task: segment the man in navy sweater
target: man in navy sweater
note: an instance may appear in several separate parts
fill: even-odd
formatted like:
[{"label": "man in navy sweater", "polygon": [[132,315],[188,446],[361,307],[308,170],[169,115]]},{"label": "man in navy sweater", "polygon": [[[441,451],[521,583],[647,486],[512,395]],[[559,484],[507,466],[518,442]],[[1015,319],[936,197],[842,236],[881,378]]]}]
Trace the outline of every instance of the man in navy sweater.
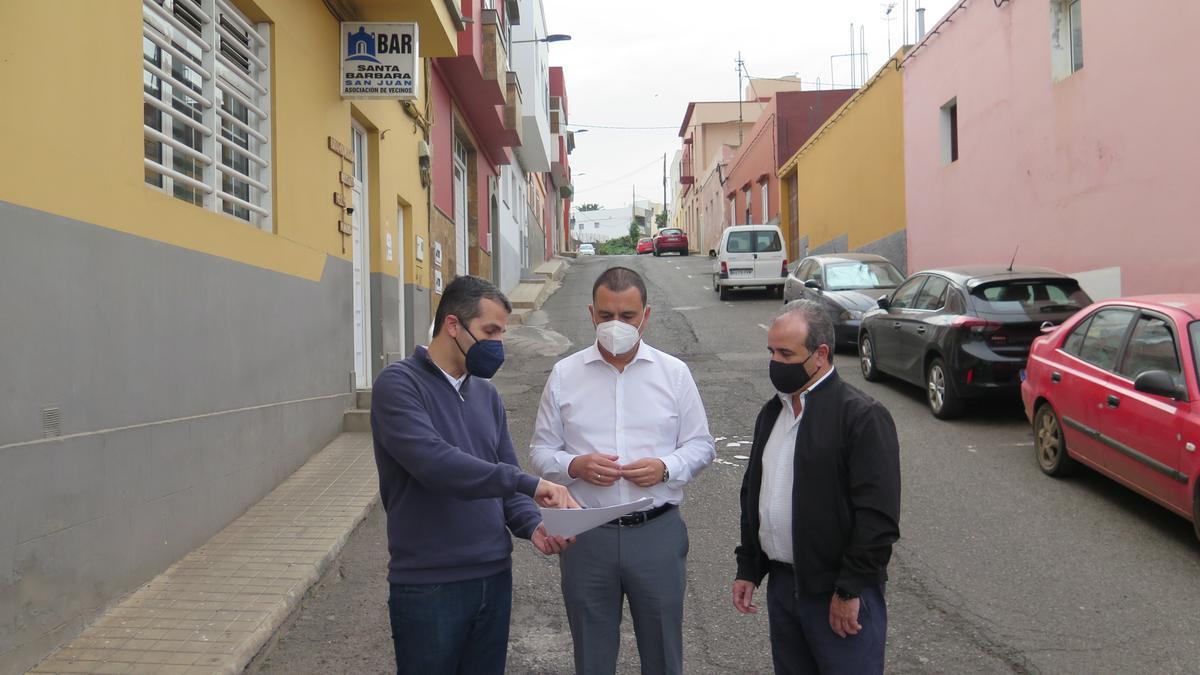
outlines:
[{"label": "man in navy sweater", "polygon": [[437,675],[444,673],[502,673],[505,669],[511,608],[511,533],[530,540],[542,554],[559,553],[571,542],[547,535],[534,500],[546,507],[577,507],[566,488],[524,472],[518,466],[501,397],[489,380],[503,362],[503,340],[512,304],[493,284],[474,276],[462,276],[446,287],[436,314],[434,336],[428,349],[418,346],[412,356],[383,370],[373,387],[371,419],[382,500],[386,512],[389,552],[389,609],[398,673]]}]

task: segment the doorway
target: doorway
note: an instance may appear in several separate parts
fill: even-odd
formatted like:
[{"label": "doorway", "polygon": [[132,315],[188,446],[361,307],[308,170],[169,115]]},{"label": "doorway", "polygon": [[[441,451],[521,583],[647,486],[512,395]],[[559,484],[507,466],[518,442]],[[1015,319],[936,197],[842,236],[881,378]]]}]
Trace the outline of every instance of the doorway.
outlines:
[{"label": "doorway", "polygon": [[352,204],[354,208],[352,215],[353,320],[355,386],[359,389],[366,389],[371,386],[370,277],[370,256],[369,223],[367,197],[368,193],[367,154],[366,130],[357,124],[352,124],[353,169]]}]

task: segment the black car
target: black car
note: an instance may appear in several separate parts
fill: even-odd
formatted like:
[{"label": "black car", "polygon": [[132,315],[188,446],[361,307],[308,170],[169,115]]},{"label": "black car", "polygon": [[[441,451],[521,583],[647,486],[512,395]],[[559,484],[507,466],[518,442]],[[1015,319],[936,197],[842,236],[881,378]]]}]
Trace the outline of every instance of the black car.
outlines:
[{"label": "black car", "polygon": [[904,275],[887,259],[879,255],[847,253],[843,254],[819,254],[804,258],[793,266],[785,283],[783,295],[784,304],[801,298],[820,302],[826,306],[834,322],[837,347],[853,346],[858,343],[860,321],[865,312],[875,308],[879,297],[890,294],[904,279]]},{"label": "black car", "polygon": [[990,395],[1019,396],[1019,387],[1032,341],[1047,323],[1057,325],[1092,302],[1075,279],[1049,269],[1029,267],[1012,268],[981,266],[926,270],[913,275],[863,317],[859,338],[860,365],[865,379],[875,381],[884,373],[926,388],[931,413],[944,420],[960,414],[966,399]]}]

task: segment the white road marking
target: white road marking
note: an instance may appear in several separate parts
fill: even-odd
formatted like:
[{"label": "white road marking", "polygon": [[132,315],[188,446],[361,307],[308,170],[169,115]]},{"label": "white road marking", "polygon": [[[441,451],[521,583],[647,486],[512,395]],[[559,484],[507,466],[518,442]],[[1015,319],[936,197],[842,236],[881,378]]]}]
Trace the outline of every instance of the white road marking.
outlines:
[{"label": "white road marking", "polygon": [[694,278],[693,275],[687,275],[687,278],[692,279]]},{"label": "white road marking", "polygon": [[769,328],[766,324],[759,323],[758,326],[765,331],[769,332]]},{"label": "white road marking", "polygon": [[680,270],[681,268],[680,266],[676,265],[673,267],[677,270]]},{"label": "white road marking", "polygon": [[711,288],[707,285],[702,284],[700,287],[705,290],[709,290]]},{"label": "white road marking", "polygon": [[742,455],[736,455],[735,454],[734,459],[743,460],[748,460],[749,458],[748,456]]}]

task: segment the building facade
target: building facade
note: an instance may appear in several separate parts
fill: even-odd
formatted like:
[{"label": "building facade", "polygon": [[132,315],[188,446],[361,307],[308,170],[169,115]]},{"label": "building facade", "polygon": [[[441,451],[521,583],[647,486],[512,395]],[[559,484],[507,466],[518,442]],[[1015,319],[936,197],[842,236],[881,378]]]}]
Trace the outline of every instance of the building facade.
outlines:
[{"label": "building facade", "polygon": [[[1018,264],[1045,265],[1077,276],[1095,298],[1144,293],[1200,291],[1193,269],[1199,235],[1193,222],[1200,205],[1194,173],[1176,168],[1195,166],[1200,143],[1192,129],[1194,90],[1181,84],[1179,64],[1188,63],[1189,30],[1200,17],[1197,4],[1155,0],[1131,4],[1076,0],[1046,0],[1041,2],[971,3],[955,10],[915,47],[903,64],[910,269],[962,263],[1009,263],[1015,253]],[[1137,122],[1130,116],[1130,103],[1153,108],[1152,121]]]},{"label": "building facade", "polygon": [[765,107],[764,101],[689,102],[679,133],[682,145],[677,192],[677,210],[673,222],[687,233],[690,247],[699,252],[703,243],[716,240],[726,222],[713,216],[706,217],[707,199],[702,196],[697,181],[716,174],[718,185],[725,185],[725,146],[738,147],[750,132]]},{"label": "building facade", "polygon": [[842,252],[867,252],[885,256],[903,270],[907,259],[906,247],[904,134],[902,101],[903,89],[899,63],[906,51],[903,47],[860,89],[841,105],[780,168],[780,217],[788,236],[789,260],[812,254]]},{"label": "building facade", "polygon": [[546,258],[569,249],[570,241],[570,220],[571,204],[574,193],[569,157],[575,146],[575,135],[568,127],[569,100],[563,69],[556,66],[549,69],[550,91],[551,171],[544,176],[545,199],[551,213],[547,219]]},{"label": "building facade", "polygon": [[[144,583],[255,503],[342,430],[343,414],[386,364],[425,342],[443,285],[463,271],[500,279],[499,204],[506,199],[529,217],[551,213],[536,189],[541,173],[517,178],[512,192],[499,179],[529,125],[521,109],[520,83],[510,76],[508,34],[522,5],[512,2],[421,0],[152,0],[142,3],[6,2],[0,40],[12,54],[0,61],[0,84],[30,101],[60,101],[63,80],[29,73],[67,71],[87,106],[0,105],[0,142],[7,156],[24,158],[0,167],[0,543],[0,671],[22,671],[76,632],[110,601]],[[367,21],[415,22],[419,29],[416,100],[343,99],[338,86],[342,44],[358,48]],[[45,26],[55,26],[60,44],[50,51],[42,44]],[[547,237],[525,251],[553,252]]]},{"label": "building facade", "polygon": [[[779,211],[780,207],[778,170],[781,164],[793,155],[820,125],[856,91],[851,89],[838,90],[772,91],[763,112],[741,146],[729,161],[722,202],[728,205],[729,224],[780,224]],[[795,238],[788,234],[788,241]],[[763,88],[771,82],[763,82]]]}]

